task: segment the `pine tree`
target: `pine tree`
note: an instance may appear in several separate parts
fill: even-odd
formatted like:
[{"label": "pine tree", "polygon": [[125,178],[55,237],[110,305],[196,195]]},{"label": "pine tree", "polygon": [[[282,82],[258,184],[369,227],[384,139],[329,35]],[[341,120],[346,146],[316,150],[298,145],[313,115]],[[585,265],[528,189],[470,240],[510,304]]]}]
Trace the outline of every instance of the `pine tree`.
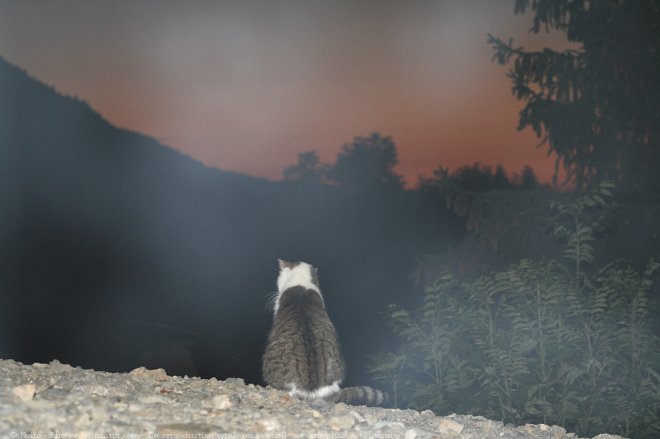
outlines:
[{"label": "pine tree", "polygon": [[559,51],[548,49],[529,51],[490,35],[489,40],[495,51],[494,59],[504,65],[514,60],[509,75],[513,84],[512,93],[526,104],[520,113],[519,130],[530,126],[550,152],[557,154],[557,166],[562,165],[579,190],[591,187],[603,180],[617,181],[624,189],[658,191],[660,170],[660,0],[516,0],[515,13],[533,12],[532,33],[551,30],[565,32],[568,41],[579,45],[580,49]]}]

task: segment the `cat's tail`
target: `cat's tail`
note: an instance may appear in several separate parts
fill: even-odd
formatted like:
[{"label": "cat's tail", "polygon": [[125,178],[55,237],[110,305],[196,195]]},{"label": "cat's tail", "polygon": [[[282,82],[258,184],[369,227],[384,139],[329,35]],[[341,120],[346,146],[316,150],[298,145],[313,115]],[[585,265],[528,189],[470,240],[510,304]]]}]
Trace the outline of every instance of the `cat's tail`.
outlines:
[{"label": "cat's tail", "polygon": [[358,386],[356,387],[349,387],[340,389],[340,391],[332,395],[330,399],[334,402],[341,402],[352,405],[383,406],[387,404],[389,399],[387,394],[377,389],[366,386]]}]

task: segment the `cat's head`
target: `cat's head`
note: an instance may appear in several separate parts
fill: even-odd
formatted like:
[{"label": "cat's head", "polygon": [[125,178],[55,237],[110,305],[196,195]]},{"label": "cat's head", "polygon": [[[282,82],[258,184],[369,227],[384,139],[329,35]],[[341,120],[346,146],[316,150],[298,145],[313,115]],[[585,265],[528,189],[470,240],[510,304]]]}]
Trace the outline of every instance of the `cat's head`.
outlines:
[{"label": "cat's head", "polygon": [[293,286],[302,286],[314,290],[319,291],[319,287],[318,272],[316,267],[304,262],[289,262],[284,260],[278,259],[279,269],[279,273],[277,281],[278,289],[280,293]]},{"label": "cat's head", "polygon": [[305,262],[290,262],[278,259],[279,269],[279,274],[277,280],[278,293],[275,300],[274,311],[276,314],[279,307],[279,299],[281,294],[289,288],[297,286],[301,286],[307,289],[316,291],[320,296],[320,293],[317,268]]}]

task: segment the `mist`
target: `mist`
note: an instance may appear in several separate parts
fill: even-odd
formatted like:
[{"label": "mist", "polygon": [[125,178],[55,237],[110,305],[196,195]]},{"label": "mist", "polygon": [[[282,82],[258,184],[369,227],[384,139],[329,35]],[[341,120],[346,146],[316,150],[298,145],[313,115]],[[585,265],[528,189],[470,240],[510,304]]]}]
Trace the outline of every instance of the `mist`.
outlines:
[{"label": "mist", "polygon": [[[2,116],[7,128],[2,131],[3,159],[3,254],[5,305],[3,356],[29,362],[56,359],[85,367],[107,370],[127,370],[138,366],[165,367],[170,373],[221,377],[240,376],[251,382],[260,382],[259,369],[265,335],[272,317],[267,311],[266,298],[275,288],[278,258],[308,261],[318,266],[329,310],[343,338],[347,358],[355,358],[355,376],[364,375],[367,348],[385,332],[375,330],[386,304],[407,291],[415,257],[442,248],[457,240],[440,229],[430,234],[422,233],[444,223],[460,233],[460,225],[442,205],[424,207],[417,194],[394,188],[388,192],[323,185],[312,186],[290,181],[272,182],[207,167],[147,137],[113,127],[83,102],[59,95],[4,61],[2,65]],[[409,208],[426,208],[424,215]]]}]

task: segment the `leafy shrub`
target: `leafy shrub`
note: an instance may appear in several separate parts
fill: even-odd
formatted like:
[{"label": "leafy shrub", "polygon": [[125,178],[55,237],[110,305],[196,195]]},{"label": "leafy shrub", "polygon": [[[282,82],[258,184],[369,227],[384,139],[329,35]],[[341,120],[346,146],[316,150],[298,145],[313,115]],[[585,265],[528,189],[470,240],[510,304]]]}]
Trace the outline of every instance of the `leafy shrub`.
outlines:
[{"label": "leafy shrub", "polygon": [[401,342],[399,351],[385,353],[375,360],[372,375],[389,387],[397,405],[446,413],[457,412],[478,414],[512,423],[538,422],[561,425],[582,435],[592,435],[605,431],[640,438],[660,437],[660,338],[653,332],[648,307],[653,275],[660,265],[652,260],[641,271],[625,260],[594,267],[593,243],[598,233],[610,223],[613,204],[611,186],[605,183],[589,194],[553,203],[554,237],[564,243],[564,258],[537,261],[523,260],[501,271],[488,274],[472,281],[465,281],[448,272],[442,273],[434,284],[427,288],[421,306],[411,311],[391,304],[386,319]]}]

